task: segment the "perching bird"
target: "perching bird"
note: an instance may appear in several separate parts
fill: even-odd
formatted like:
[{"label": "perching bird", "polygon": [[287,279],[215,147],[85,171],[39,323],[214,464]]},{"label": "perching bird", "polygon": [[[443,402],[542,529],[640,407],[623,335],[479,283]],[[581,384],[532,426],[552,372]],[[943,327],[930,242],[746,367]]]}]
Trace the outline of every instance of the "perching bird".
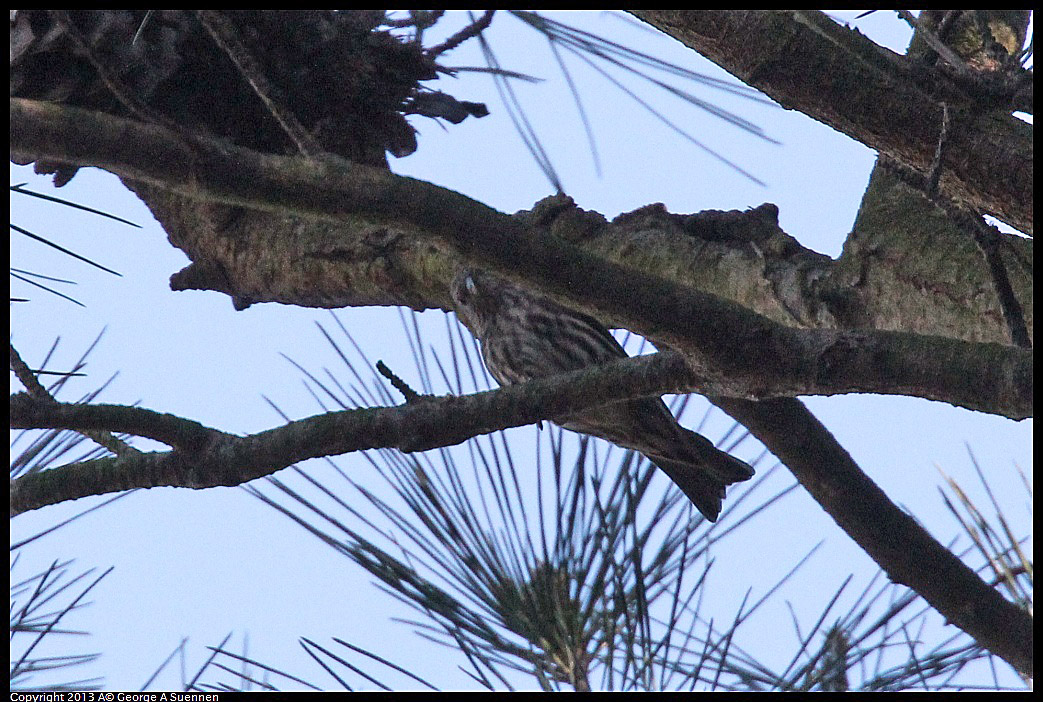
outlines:
[{"label": "perching bird", "polygon": [[[489,371],[502,386],[566,372],[626,357],[626,352],[603,325],[591,317],[569,309],[544,296],[523,289],[491,273],[465,270],[454,279],[451,290],[457,314],[480,340],[483,359]],[[617,445],[639,451],[671,478],[709,521],[717,521],[727,485],[750,479],[755,472],[747,464],[715,448],[708,439],[679,425],[660,398],[637,398],[598,407],[553,419],[563,428],[603,438]]]}]

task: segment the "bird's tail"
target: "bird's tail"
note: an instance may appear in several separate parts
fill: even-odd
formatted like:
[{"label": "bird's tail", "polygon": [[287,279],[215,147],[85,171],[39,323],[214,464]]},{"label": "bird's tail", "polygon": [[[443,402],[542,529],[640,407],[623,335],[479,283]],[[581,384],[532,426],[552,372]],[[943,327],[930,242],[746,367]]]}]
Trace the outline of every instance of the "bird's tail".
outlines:
[{"label": "bird's tail", "polygon": [[707,439],[700,437],[711,448],[711,452],[700,446],[699,455],[691,460],[681,460],[659,456],[649,456],[650,460],[667,474],[709,521],[715,522],[720,514],[723,499],[728,485],[750,479],[754,474],[753,469],[743,461],[713,447]]}]

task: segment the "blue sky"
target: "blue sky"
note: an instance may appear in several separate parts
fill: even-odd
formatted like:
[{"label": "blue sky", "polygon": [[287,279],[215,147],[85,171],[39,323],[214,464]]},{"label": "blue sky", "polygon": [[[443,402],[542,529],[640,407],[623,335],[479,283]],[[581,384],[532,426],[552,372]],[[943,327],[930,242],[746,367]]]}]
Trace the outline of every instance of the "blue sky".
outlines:
[{"label": "blue sky", "polygon": [[[337,635],[406,665],[444,688],[474,686],[455,666],[463,660],[413,635],[409,627],[389,620],[413,613],[377,590],[361,570],[238,488],[193,490],[165,488],[138,492],[47,537],[23,553],[14,578],[41,570],[53,560],[75,557],[80,568],[117,566],[67,625],[92,633],[76,650],[104,653],[88,674],[105,676],[107,689],[137,689],[184,636],[189,638],[190,663],[196,666],[229,631],[235,645],[248,633],[250,654],[310,678],[324,679],[296,647],[299,635],[323,642]],[[12,265],[78,281],[72,293],[84,309],[13,281],[13,293],[32,300],[12,306],[12,341],[31,366],[39,362],[58,335],[62,341],[53,367],[70,365],[103,328],[106,335],[88,362],[89,377],[71,382],[68,400],[118,374],[101,401],[135,403],[232,432],[252,433],[281,423],[262,393],[293,418],[320,411],[283,353],[308,368],[342,369],[314,323],[330,321],[327,311],[263,304],[235,313],[228,298],[213,292],[170,292],[167,278],[187,263],[137,199],[112,176],[89,168],[56,194],[141,223],[143,230],[20,196],[12,196],[12,220],[123,273],[119,279],[13,235]],[[640,90],[657,108],[768,185],[759,186],[685,141],[579,63],[570,61],[596,140],[603,174],[597,175],[580,119],[545,41],[519,22],[499,15],[489,36],[502,66],[548,79],[514,85],[569,193],[579,205],[610,217],[658,201],[674,212],[748,208],[768,201],[779,205],[781,227],[807,247],[836,257],[853,222],[875,156],[869,149],[796,112],[736,99],[695,85],[692,90],[758,124],[779,144],[767,143],[647,87]],[[1016,422],[914,398],[846,396],[806,399],[807,404],[891,498],[917,516],[944,543],[961,531],[941,503],[939,468],[956,479],[981,505],[987,502],[967,452],[972,449],[1018,534],[1028,534],[1032,514],[1015,466],[1031,473],[1031,421]],[[810,622],[848,573],[855,573],[859,591],[876,568],[808,496],[798,492],[721,543],[715,555],[712,602],[720,618],[730,618],[747,590],[761,595],[818,542],[824,544],[783,593]],[[434,86],[461,99],[487,102],[493,115],[446,128],[416,117],[418,153],[392,163],[394,171],[443,184],[506,212],[527,208],[552,191],[515,134],[487,75],[463,74]],[[573,11],[555,17],[700,72],[726,78],[726,74],[680,44],[617,15]],[[386,307],[337,311],[372,359],[382,359],[409,382],[418,385],[396,311]],[[789,614],[782,599],[749,626],[776,644],[761,648],[764,657],[788,660],[795,646]],[[89,499],[47,508],[12,520],[13,539],[33,533],[97,502]],[[910,31],[889,13],[879,12],[857,22],[862,33],[901,52]],[[49,193],[48,182],[12,165],[11,182]],[[465,46],[444,61],[451,65],[482,65],[476,47]],[[342,469],[361,476],[373,469],[358,455],[335,459]],[[434,344],[442,338],[443,312],[422,314]],[[729,419],[715,412],[705,433],[714,440],[728,429]],[[532,427],[510,431],[511,441],[531,442]],[[793,482],[786,472],[776,473],[776,489]],[[737,453],[749,459],[759,452],[751,443]],[[319,462],[308,470],[328,476],[329,467]],[[702,403],[689,416],[702,416]]]}]

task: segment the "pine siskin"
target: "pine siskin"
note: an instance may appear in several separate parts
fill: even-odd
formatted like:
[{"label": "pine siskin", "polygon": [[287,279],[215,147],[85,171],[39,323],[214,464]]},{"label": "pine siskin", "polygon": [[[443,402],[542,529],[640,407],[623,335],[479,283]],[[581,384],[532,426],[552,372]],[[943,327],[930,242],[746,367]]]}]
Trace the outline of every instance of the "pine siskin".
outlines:
[{"label": "pine siskin", "polygon": [[[482,356],[490,373],[503,385],[566,372],[628,356],[625,351],[604,326],[592,317],[567,309],[547,297],[530,292],[490,273],[465,270],[455,278],[451,290],[458,316],[481,341]],[[745,463],[715,448],[707,438],[681,427],[660,398],[635,398],[556,418],[555,422],[564,428],[608,440],[615,444],[641,452],[676,483],[708,520],[716,522],[727,485],[750,479],[755,471]]]}]

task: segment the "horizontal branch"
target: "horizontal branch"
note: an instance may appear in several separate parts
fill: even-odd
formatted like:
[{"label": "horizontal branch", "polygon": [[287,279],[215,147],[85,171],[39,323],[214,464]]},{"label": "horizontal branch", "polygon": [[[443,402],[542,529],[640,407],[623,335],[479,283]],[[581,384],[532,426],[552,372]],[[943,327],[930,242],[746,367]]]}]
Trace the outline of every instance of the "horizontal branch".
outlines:
[{"label": "horizontal branch", "polygon": [[85,461],[19,477],[11,486],[11,515],[72,499],[130,489],[166,486],[201,488],[239,485],[308,459],[379,448],[395,448],[409,452],[455,445],[477,435],[529,424],[628,397],[660,395],[697,382],[679,354],[653,354],[462,397],[426,397],[400,406],[336,411],[291,422],[284,426],[241,437],[207,428],[194,421],[135,407],[108,405],[85,405],[43,401],[21,392],[10,398],[11,429],[102,429],[158,439],[176,446],[172,451],[134,454]]},{"label": "horizontal branch", "polygon": [[205,426],[197,422],[168,414],[131,406],[77,404],[65,403],[24,393],[16,393],[9,398],[11,427],[17,429],[57,428],[82,432],[99,431],[149,438],[177,448],[190,451],[201,450],[214,441],[231,435]]},{"label": "horizontal branch", "polygon": [[262,154],[201,138],[189,143],[164,129],[89,111],[11,98],[11,150],[20,155],[101,167],[124,177],[144,181],[200,200],[349,222],[362,217],[433,234],[453,243],[469,262],[492,269],[677,350],[706,377],[732,386],[719,394],[752,398],[828,392],[889,392],[915,395],[1017,419],[1032,415],[1032,356],[1024,349],[898,332],[805,330],[786,327],[730,301],[602,260],[539,229],[528,229],[513,218],[461,194],[436,185],[330,157],[318,161]]},{"label": "horizontal branch", "polygon": [[[600,366],[461,397],[425,397],[400,406],[339,411],[295,421],[281,427],[240,438],[175,416],[127,406],[67,404],[19,393],[10,398],[11,428],[29,429],[105,430],[159,439],[177,447],[173,451],[130,454],[86,461],[22,476],[11,483],[10,508],[12,515],[68,500],[137,488],[172,486],[197,488],[241,485],[307,459],[378,448],[418,451],[458,444],[474,436],[558,416],[615,400],[691,390],[713,395],[714,385],[695,376],[680,354],[669,352],[624,359]],[[746,425],[780,457],[819,502],[895,581],[908,584],[953,622],[1024,671],[1024,614],[994,593],[979,592],[981,581],[889,500],[799,402],[783,398],[760,403],[717,397],[713,400]],[[950,589],[958,584],[977,604],[973,611],[956,610]],[[1000,616],[1006,627],[1019,634],[1009,641],[996,642],[990,617]],[[945,574],[944,578],[924,578],[924,572]]]}]

